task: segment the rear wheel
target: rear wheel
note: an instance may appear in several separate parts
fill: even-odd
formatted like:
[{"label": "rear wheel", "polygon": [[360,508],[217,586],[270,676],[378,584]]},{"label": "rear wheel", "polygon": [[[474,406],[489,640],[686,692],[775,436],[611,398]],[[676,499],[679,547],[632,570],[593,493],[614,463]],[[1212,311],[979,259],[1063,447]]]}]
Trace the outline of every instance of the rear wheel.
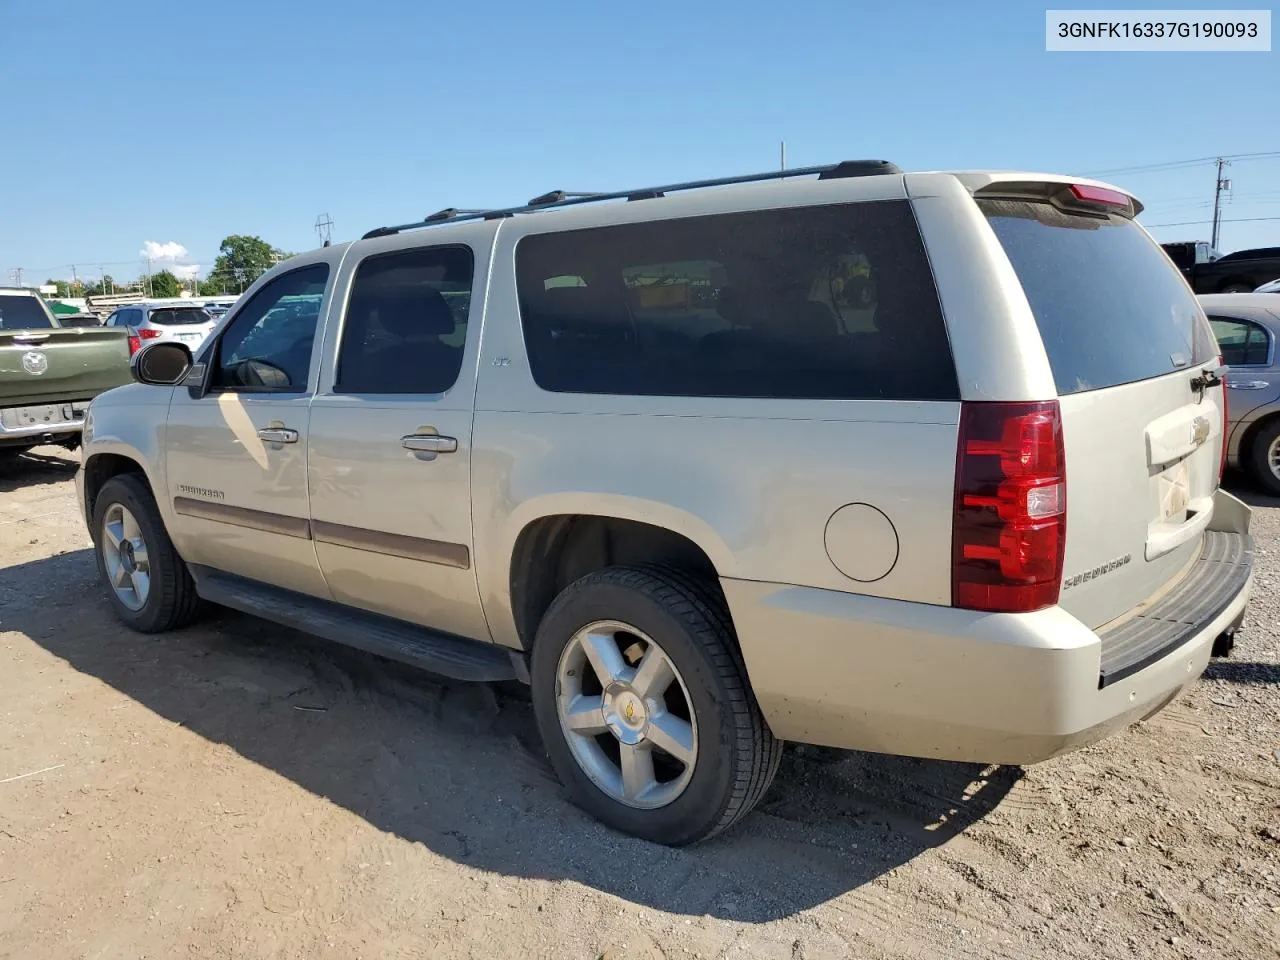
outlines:
[{"label": "rear wheel", "polygon": [[94,505],[93,531],[98,569],[110,592],[110,600],[118,618],[135,630],[146,633],[162,632],[186,625],[197,616],[200,602],[185,563],[178,554],[165,529],[153,496],[144,482],[136,475],[126,474],[109,479],[99,492]]},{"label": "rear wheel", "polygon": [[1219,292],[1226,293],[1245,293],[1250,292],[1255,288],[1246,283],[1237,281],[1233,281],[1225,284],[1221,287]]},{"label": "rear wheel", "polygon": [[1280,418],[1275,418],[1263,426],[1253,438],[1250,447],[1248,465],[1250,474],[1267,492],[1274,496],[1280,496]]},{"label": "rear wheel", "polygon": [[612,567],[587,575],[566,588],[554,601],[539,627],[532,658],[532,686],[536,720],[551,762],[576,804],[615,829],[662,844],[681,845],[705,839],[732,825],[755,806],[771,782],[781,755],[781,743],[772,737],[749,690],[724,602],[714,587],[671,569],[642,567]]}]

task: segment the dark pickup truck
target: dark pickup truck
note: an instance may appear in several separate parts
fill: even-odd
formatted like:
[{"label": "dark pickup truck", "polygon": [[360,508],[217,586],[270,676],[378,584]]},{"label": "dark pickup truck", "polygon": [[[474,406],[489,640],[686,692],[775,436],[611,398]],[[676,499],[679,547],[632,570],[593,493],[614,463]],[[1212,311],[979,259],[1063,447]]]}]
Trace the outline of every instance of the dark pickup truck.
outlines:
[{"label": "dark pickup truck", "polygon": [[1169,242],[1161,245],[1186,277],[1196,293],[1251,292],[1263,284],[1280,277],[1280,247],[1246,249],[1223,255],[1214,250],[1207,242]]},{"label": "dark pickup truck", "polygon": [[0,456],[11,455],[42,443],[54,443],[72,447],[78,444],[88,404],[97,394],[130,381],[128,328],[62,328],[36,292],[22,288],[0,289]]}]

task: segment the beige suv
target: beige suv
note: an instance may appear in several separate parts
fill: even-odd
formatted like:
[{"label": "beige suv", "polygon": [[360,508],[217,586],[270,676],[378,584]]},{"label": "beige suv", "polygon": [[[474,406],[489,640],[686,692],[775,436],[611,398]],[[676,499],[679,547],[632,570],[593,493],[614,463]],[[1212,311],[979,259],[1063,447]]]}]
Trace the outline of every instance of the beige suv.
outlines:
[{"label": "beige suv", "polygon": [[258,280],[193,358],[181,343],[148,344],[133,359],[137,382],[96,399],[86,424],[79,493],[116,614],[142,632],[180,628],[209,600],[459,679],[528,681],[548,757],[578,803],[616,829],[673,845],[713,836],[752,809],[774,777],[784,740],[974,762],[1033,763],[1101,738],[1161,709],[1228,648],[1251,588],[1250,510],[1221,490],[1224,367],[1203,311],[1175,267],[1135,220],[1141,204],[1105,183],[1030,173],[905,173],[881,161],[600,195],[548,194],[519,209],[450,211],[291,259]]}]

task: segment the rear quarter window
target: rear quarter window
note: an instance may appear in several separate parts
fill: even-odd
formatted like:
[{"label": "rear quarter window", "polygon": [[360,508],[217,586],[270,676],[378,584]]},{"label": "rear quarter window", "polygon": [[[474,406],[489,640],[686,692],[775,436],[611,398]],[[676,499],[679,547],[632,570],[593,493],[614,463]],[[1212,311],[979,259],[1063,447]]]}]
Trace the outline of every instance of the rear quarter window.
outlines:
[{"label": "rear quarter window", "polygon": [[209,322],[213,317],[201,308],[164,308],[153,310],[149,317],[151,323],[164,326],[177,325],[197,325]]},{"label": "rear quarter window", "polygon": [[40,301],[35,296],[0,296],[0,330],[48,329],[54,326],[53,322]]},{"label": "rear quarter window", "polygon": [[684,218],[533,235],[521,239],[516,252],[518,293],[526,345],[535,382],[547,391],[623,395],[829,399],[955,400],[960,396],[943,318],[914,217],[906,201],[878,201]]},{"label": "rear quarter window", "polygon": [[1201,308],[1183,278],[1154,241],[1132,221],[1118,216],[1068,214],[1045,202],[987,199],[977,201],[1011,262],[1034,313],[1060,396],[1154,378],[1214,358],[1217,349]]}]

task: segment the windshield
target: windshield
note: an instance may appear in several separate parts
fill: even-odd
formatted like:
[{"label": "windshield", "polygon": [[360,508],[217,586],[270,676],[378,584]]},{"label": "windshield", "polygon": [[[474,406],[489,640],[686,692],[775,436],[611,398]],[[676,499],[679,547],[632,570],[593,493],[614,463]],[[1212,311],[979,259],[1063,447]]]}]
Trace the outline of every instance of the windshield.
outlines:
[{"label": "windshield", "polygon": [[1158,247],[1134,222],[1120,216],[1094,217],[1064,213],[1048,203],[1019,200],[981,200],[979,204],[1009,257],[1035,316],[1060,396],[1162,376],[1216,356],[1216,345],[1195,296]]},{"label": "windshield", "polygon": [[0,295],[0,330],[48,329],[55,325],[39,300],[33,296],[12,296]]},{"label": "windshield", "polygon": [[195,325],[208,323],[213,319],[204,309],[189,307],[187,308],[173,308],[159,309],[152,311],[149,318],[151,323],[162,326],[177,325]]}]

